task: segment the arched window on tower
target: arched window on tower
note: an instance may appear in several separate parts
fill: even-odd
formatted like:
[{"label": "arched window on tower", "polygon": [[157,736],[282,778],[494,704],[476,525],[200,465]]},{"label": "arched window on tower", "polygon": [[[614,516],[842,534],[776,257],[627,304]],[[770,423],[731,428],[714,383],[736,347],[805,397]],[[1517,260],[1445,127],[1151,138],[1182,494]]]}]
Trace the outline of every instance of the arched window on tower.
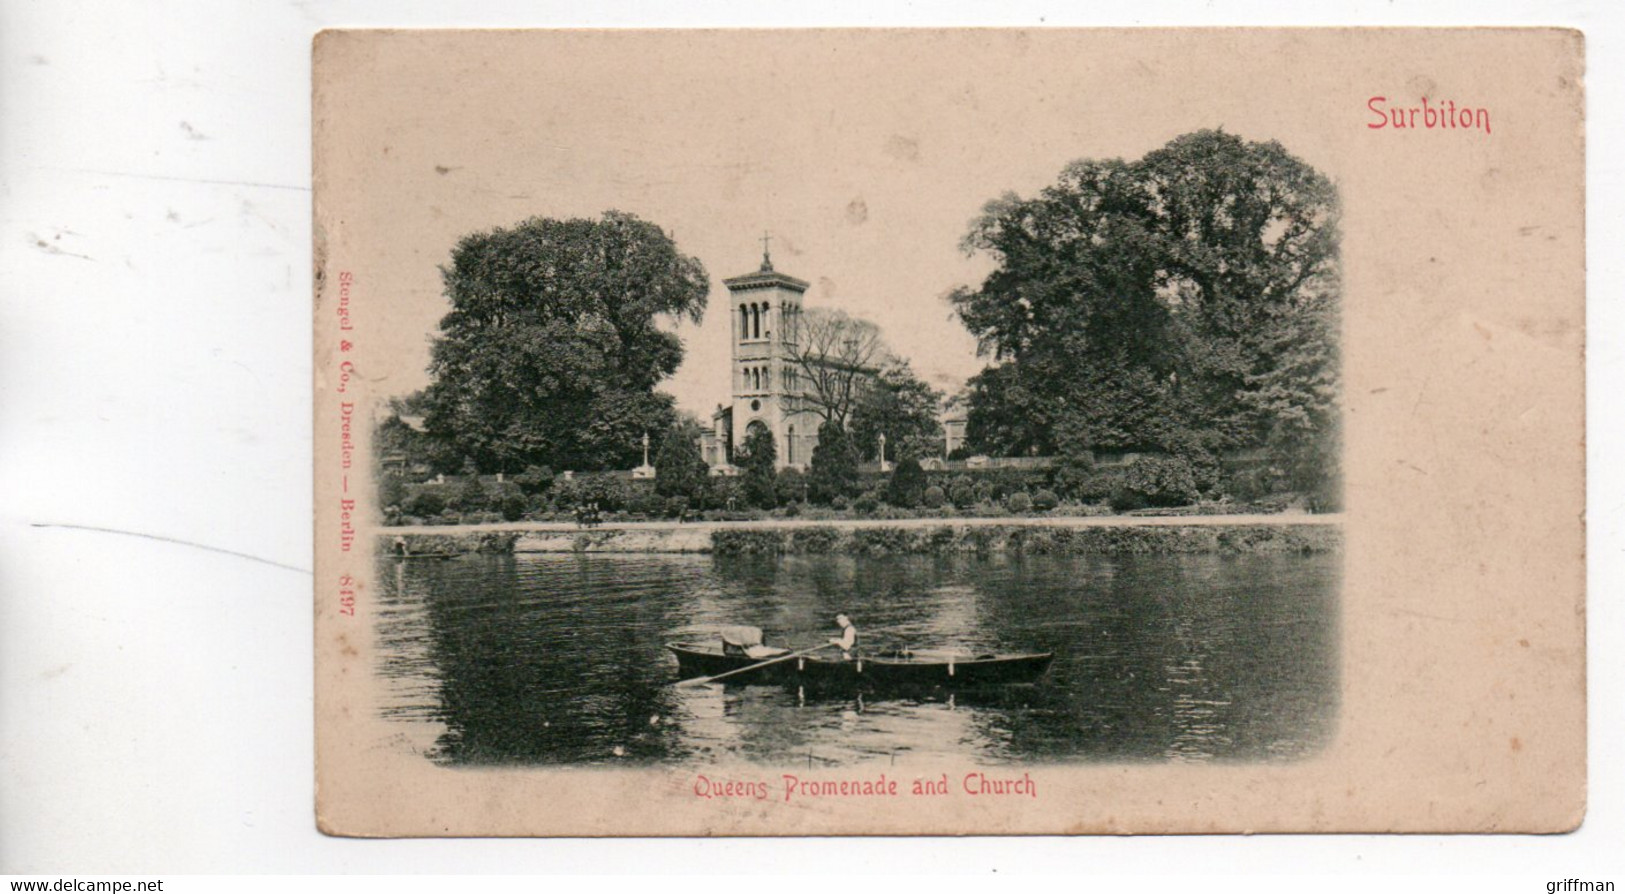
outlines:
[{"label": "arched window on tower", "polygon": [[793,424],[787,427],[786,446],[786,462],[791,464],[795,463],[795,428]]},{"label": "arched window on tower", "polygon": [[741,317],[740,321],[739,340],[743,341],[749,338],[749,326],[750,322],[749,313],[746,305],[742,303],[739,307]]},{"label": "arched window on tower", "polygon": [[753,390],[757,391],[761,391],[761,371],[759,367],[752,369]]},{"label": "arched window on tower", "polygon": [[763,367],[763,381],[764,389],[771,391],[772,387],[771,366]]}]

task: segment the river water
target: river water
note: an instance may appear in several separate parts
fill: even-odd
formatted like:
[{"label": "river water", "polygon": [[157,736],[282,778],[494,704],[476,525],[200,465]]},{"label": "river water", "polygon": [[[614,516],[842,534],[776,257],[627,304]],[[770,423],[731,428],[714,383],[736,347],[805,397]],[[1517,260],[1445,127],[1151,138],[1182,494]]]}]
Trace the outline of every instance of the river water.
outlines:
[{"label": "river water", "polygon": [[[380,561],[379,669],[389,692],[384,711],[433,760],[450,765],[642,765],[758,761],[821,768],[884,760],[894,763],[1125,762],[1292,760],[1311,754],[1333,734],[1338,704],[1339,558],[1337,554],[1227,556],[806,556],[556,555],[468,556],[446,561]],[[676,662],[662,646],[673,640],[712,639],[718,627],[749,623],[767,631],[768,643],[803,648],[833,635],[836,611],[847,612],[860,629],[860,648],[950,648],[973,652],[1054,651],[1056,660],[1040,683],[985,691],[893,698],[832,693],[808,699],[784,687],[713,684],[676,688]]]}]

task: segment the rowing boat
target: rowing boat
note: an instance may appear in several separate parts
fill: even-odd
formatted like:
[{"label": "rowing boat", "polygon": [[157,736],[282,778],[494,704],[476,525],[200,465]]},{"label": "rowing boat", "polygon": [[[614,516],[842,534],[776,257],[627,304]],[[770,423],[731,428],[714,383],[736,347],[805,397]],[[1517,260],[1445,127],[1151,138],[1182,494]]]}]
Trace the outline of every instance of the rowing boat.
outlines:
[{"label": "rowing boat", "polygon": [[1044,674],[1053,657],[1052,653],[1001,654],[960,654],[903,650],[848,659],[835,656],[804,655],[772,663],[762,663],[773,656],[760,654],[754,656],[725,652],[721,645],[690,643],[668,643],[667,648],[676,656],[682,678],[718,676],[760,664],[758,668],[729,676],[729,682],[804,685],[854,684],[864,688],[899,687],[969,687],[1031,682]]}]

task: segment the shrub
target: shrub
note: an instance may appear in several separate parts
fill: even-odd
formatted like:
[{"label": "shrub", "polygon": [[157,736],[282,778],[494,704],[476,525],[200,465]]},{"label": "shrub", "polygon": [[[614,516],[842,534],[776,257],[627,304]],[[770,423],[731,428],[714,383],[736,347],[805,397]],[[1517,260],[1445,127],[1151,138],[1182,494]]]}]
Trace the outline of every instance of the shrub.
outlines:
[{"label": "shrub", "polygon": [[961,509],[968,508],[976,503],[976,498],[973,487],[968,481],[955,480],[948,492],[948,497],[954,506]]},{"label": "shrub", "polygon": [[1059,504],[1059,498],[1052,490],[1040,489],[1032,496],[1032,505],[1034,509],[1043,512],[1047,512],[1056,508]]},{"label": "shrub", "polygon": [[408,499],[404,508],[407,514],[426,518],[440,515],[446,508],[445,501],[441,495],[434,490],[424,489]]},{"label": "shrub", "polygon": [[666,499],[664,507],[664,514],[668,517],[682,519],[688,510],[689,502],[689,498],[685,496],[673,496]]},{"label": "shrub", "polygon": [[1107,501],[1119,490],[1123,483],[1125,473],[1122,468],[1099,470],[1093,475],[1077,482],[1068,496],[1072,499],[1082,502],[1091,503]]},{"label": "shrub", "polygon": [[991,518],[1003,517],[1009,515],[1009,513],[1005,505],[1000,502],[989,500],[989,501],[976,504],[973,510],[976,516]]},{"label": "shrub", "polygon": [[525,495],[533,495],[543,493],[552,486],[554,475],[551,469],[542,466],[528,465],[522,473],[514,476],[513,481]]},{"label": "shrub", "polygon": [[885,498],[888,503],[903,508],[914,508],[920,504],[926,485],[926,475],[917,460],[911,458],[900,461],[896,466],[887,485]]},{"label": "shrub", "polygon": [[1007,508],[1013,513],[1024,513],[1030,511],[1033,507],[1033,500],[1025,491],[1019,491],[1010,495],[1006,502]]},{"label": "shrub", "polygon": [[1223,479],[1223,469],[1216,456],[1205,448],[1182,454],[1177,458],[1183,459],[1190,467],[1195,493],[1212,493],[1218,490]]},{"label": "shrub", "polygon": [[943,506],[947,498],[942,487],[935,485],[931,485],[924,490],[921,500],[924,506],[930,509],[937,509]]},{"label": "shrub", "polygon": [[664,432],[652,463],[656,470],[655,491],[662,497],[692,497],[705,485],[708,474],[708,468],[695,441],[693,433],[681,425],[673,425]]},{"label": "shrub", "polygon": [[791,502],[782,507],[782,511],[783,517],[790,518],[798,517],[801,513],[800,504],[796,502]]},{"label": "shrub", "polygon": [[571,485],[564,493],[574,498],[560,508],[571,509],[576,505],[584,503],[596,503],[599,509],[606,512],[619,511],[627,507],[635,495],[631,483],[612,475],[598,474],[577,476],[567,484]]},{"label": "shrub", "polygon": [[657,517],[663,512],[665,505],[665,499],[655,492],[652,487],[637,487],[633,491],[627,506],[628,511],[644,515],[648,517]]},{"label": "shrub", "polygon": [[742,479],[745,497],[752,506],[767,509],[774,508],[777,504],[776,444],[771,433],[766,427],[753,424],[737,454],[737,461],[743,470]]},{"label": "shrub", "polygon": [[772,554],[780,552],[786,539],[785,533],[777,530],[723,529],[712,532],[711,537],[714,552],[719,555],[762,554]]},{"label": "shrub", "polygon": [[989,481],[984,479],[976,481],[973,487],[973,495],[975,503],[989,503],[993,500],[994,494],[993,484]]},{"label": "shrub", "polygon": [[806,475],[794,468],[787,468],[778,472],[775,488],[779,500],[783,502],[804,502],[807,498],[809,489]]},{"label": "shrub", "polygon": [[392,507],[399,509],[404,506],[407,500],[407,490],[404,482],[400,476],[387,473],[379,484],[378,493],[378,505],[387,510]]},{"label": "shrub", "polygon": [[518,521],[523,517],[527,509],[525,497],[519,493],[509,493],[502,498],[500,504],[500,513],[504,521]]},{"label": "shrub", "polygon": [[837,498],[850,498],[858,489],[858,456],[844,427],[833,421],[826,421],[818,428],[818,442],[811,456],[808,479],[809,496],[815,502],[834,505]]},{"label": "shrub", "polygon": [[840,529],[829,527],[796,528],[789,532],[791,542],[798,551],[806,553],[825,553],[834,552],[844,533]]},{"label": "shrub", "polygon": [[1062,457],[1052,473],[1051,484],[1059,494],[1074,498],[1081,498],[1091,479],[1097,476],[1097,468],[1092,452],[1085,451],[1078,454]]},{"label": "shrub", "polygon": [[1227,474],[1221,484],[1221,491],[1240,501],[1256,501],[1271,494],[1274,476],[1271,469],[1262,464],[1236,469]]},{"label": "shrub", "polygon": [[1179,457],[1141,456],[1135,458],[1124,473],[1122,482],[1110,498],[1113,509],[1124,511],[1148,507],[1168,507],[1188,504],[1196,499],[1198,490],[1192,468],[1188,461]]},{"label": "shrub", "polygon": [[855,553],[873,555],[904,554],[914,552],[915,533],[907,529],[881,527],[877,528],[860,528],[851,532],[852,547]]},{"label": "shrub", "polygon": [[477,472],[468,474],[464,480],[458,487],[451,502],[452,506],[464,512],[484,511],[489,505],[490,501],[489,495]]},{"label": "shrub", "polygon": [[849,508],[849,502],[846,496],[837,494],[830,502],[832,508],[838,510],[845,510]]},{"label": "shrub", "polygon": [[871,492],[866,492],[861,495],[852,503],[852,507],[858,512],[864,514],[871,514],[878,508],[879,500],[877,496]]},{"label": "shrub", "polygon": [[743,507],[745,494],[743,485],[737,477],[715,477],[709,479],[705,492],[704,508],[715,510],[729,509],[731,503],[733,508]]}]

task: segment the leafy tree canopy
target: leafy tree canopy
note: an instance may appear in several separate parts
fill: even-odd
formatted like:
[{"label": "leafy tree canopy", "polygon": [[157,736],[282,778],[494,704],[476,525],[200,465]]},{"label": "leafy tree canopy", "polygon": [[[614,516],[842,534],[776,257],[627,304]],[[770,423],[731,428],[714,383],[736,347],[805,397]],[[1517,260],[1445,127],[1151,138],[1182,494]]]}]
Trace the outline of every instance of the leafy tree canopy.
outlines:
[{"label": "leafy tree canopy", "polygon": [[879,436],[885,434],[888,460],[917,459],[938,455],[941,450],[943,432],[938,413],[943,395],[918,378],[905,361],[895,361],[865,382],[851,413],[850,437],[860,456],[877,457]]},{"label": "leafy tree canopy", "polygon": [[997,362],[972,381],[967,436],[974,448],[991,453],[1076,453],[1091,449],[1214,450],[1292,440],[1302,453],[1323,457],[1326,450],[1302,445],[1335,437],[1338,206],[1332,182],[1274,143],[1249,142],[1219,130],[1184,135],[1137,161],[1087,160],[1068,165],[1056,183],[1029,200],[1009,194],[988,204],[963,241],[967,250],[988,252],[998,265],[976,289],[959,288],[950,298],[983,352]]},{"label": "leafy tree canopy", "polygon": [[672,240],[653,224],[613,210],[597,220],[533,218],[512,227],[472,234],[460,240],[442,274],[451,310],[442,321],[429,368],[434,380],[424,396],[428,432],[450,446],[446,453],[471,456],[485,470],[517,470],[531,464],[578,470],[624,468],[640,461],[642,434],[663,432],[673,421],[673,399],[652,389],[679,365],[684,350],[676,336],[659,328],[661,318],[701,318],[710,282],[699,260],[681,255]]}]

